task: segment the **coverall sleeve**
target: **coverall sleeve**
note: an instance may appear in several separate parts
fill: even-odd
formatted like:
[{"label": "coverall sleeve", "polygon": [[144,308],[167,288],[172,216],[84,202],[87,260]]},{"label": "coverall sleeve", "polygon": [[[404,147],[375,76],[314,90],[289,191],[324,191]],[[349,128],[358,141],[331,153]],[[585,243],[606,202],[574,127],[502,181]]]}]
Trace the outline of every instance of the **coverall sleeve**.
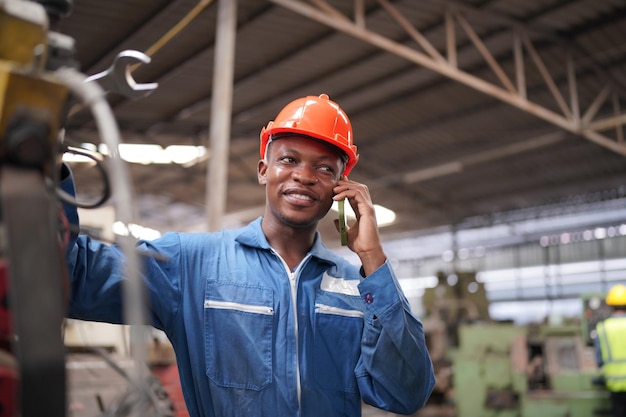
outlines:
[{"label": "coverall sleeve", "polygon": [[[123,311],[123,286],[127,279],[124,272],[125,256],[118,247],[101,242],[84,235],[78,235],[73,233],[65,250],[71,293],[67,316],[71,318],[120,324],[124,322]],[[148,293],[146,299],[151,300],[149,310],[153,316],[147,318],[151,325],[163,330],[170,324],[178,310],[180,302],[180,242],[177,234],[170,234],[152,242],[138,242],[137,249],[140,255],[142,272],[140,277]],[[73,196],[75,193],[72,175],[64,165],[61,188]],[[79,219],[76,207],[63,202],[64,211],[70,225],[77,226]]]},{"label": "coverall sleeve", "polygon": [[424,331],[421,321],[411,313],[409,305],[388,262],[359,284],[359,289],[365,308],[365,326],[361,344],[361,354],[355,372],[363,401],[370,405],[400,414],[412,414],[425,404],[431,393],[435,383],[433,367],[426,345]]}]

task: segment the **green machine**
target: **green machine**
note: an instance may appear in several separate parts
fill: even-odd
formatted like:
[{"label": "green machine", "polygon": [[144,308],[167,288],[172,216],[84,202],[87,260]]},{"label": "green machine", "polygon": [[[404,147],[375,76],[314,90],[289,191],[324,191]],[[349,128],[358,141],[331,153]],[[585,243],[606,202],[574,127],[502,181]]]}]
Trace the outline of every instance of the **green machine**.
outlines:
[{"label": "green machine", "polygon": [[496,322],[489,318],[487,297],[481,282],[476,282],[474,273],[456,273],[453,283],[440,274],[438,286],[424,293],[424,303],[428,314],[424,321],[427,340],[437,375],[438,383],[430,403],[417,415],[421,417],[442,416],[469,417],[581,417],[610,416],[609,393],[598,383],[601,373],[597,367],[591,339],[595,324],[604,310],[598,304],[599,297],[583,297],[583,316],[574,322],[555,325],[546,323],[521,326],[506,322]]},{"label": "green machine", "polygon": [[587,417],[609,415],[608,393],[597,382],[601,374],[596,366],[593,348],[585,345],[579,325],[534,325],[523,327],[511,324],[485,323],[473,325],[461,326],[459,330],[459,348],[453,359],[454,376],[453,381],[457,417]]}]

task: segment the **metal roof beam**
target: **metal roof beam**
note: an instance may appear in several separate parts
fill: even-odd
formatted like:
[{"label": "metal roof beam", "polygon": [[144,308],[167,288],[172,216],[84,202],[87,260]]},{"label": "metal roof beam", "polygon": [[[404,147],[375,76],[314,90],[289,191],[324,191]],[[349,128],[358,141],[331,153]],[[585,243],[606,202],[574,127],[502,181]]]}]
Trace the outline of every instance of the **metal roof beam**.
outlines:
[{"label": "metal roof beam", "polygon": [[369,188],[372,189],[397,183],[413,184],[435,179],[449,175],[461,173],[466,169],[470,167],[502,159],[523,153],[532,151],[549,146],[566,139],[567,134],[561,130],[556,132],[527,139],[508,145],[466,156],[453,161],[440,164],[400,174],[395,173],[369,182]]},{"label": "metal roof beam", "polygon": [[[409,34],[427,53],[414,49],[368,29],[363,22],[350,19],[322,0],[312,0],[319,8],[298,0],[268,0],[273,3],[373,45],[410,61],[533,115],[569,132],[573,133],[621,155],[626,156],[626,145],[619,140],[625,121],[626,114],[619,113],[610,118],[611,124],[607,119],[595,120],[591,117],[579,117],[577,88],[573,60],[568,63],[568,82],[570,93],[570,100],[568,104],[557,87],[551,74],[532,43],[528,34],[522,25],[515,24],[516,35],[521,38],[512,45],[512,55],[516,58],[515,65],[517,88],[512,84],[493,55],[488,49],[463,15],[464,10],[456,5],[446,5],[446,31],[447,59],[442,59],[439,53],[414,26],[407,30]],[[477,77],[457,67],[454,33],[454,28],[457,23],[463,28],[497,77],[505,88]],[[526,96],[524,67],[522,61],[524,50],[528,54],[542,77],[561,112],[554,111],[538,103],[529,100]],[[382,6],[406,29],[408,23],[388,0],[379,0]],[[604,134],[602,128],[608,125],[617,129],[618,141]],[[588,109],[586,114],[589,115],[592,109]]]}]

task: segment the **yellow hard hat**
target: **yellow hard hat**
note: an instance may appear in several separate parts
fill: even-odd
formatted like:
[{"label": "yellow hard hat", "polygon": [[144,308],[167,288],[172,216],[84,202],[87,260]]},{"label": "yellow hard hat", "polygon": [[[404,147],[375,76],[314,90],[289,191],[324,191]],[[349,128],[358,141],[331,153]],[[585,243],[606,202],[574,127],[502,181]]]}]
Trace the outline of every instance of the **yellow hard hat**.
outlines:
[{"label": "yellow hard hat", "polygon": [[606,298],[606,304],[612,306],[626,306],[626,286],[621,284],[617,284],[611,288]]}]

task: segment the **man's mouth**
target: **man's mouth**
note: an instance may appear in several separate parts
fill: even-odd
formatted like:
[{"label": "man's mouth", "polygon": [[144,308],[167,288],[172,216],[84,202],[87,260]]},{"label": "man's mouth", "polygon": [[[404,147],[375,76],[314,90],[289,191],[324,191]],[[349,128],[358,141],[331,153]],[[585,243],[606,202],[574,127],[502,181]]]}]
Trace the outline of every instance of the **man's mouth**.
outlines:
[{"label": "man's mouth", "polygon": [[284,195],[287,201],[292,204],[297,205],[304,205],[308,206],[314,203],[316,199],[310,195],[296,192],[286,192]]}]

